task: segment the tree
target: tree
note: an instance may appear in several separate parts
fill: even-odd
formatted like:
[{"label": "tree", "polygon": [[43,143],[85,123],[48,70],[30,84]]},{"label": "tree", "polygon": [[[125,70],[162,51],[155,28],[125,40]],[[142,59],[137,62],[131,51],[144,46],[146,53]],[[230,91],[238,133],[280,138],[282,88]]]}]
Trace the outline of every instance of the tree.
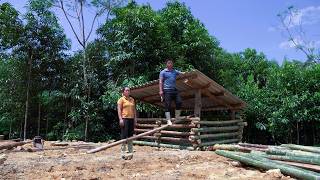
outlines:
[{"label": "tree", "polygon": [[[82,55],[83,83],[83,87],[85,98],[83,102],[82,101],[83,107],[87,110],[88,106],[92,103],[90,101],[91,91],[91,86],[90,82],[93,80],[90,72],[88,72],[88,67],[89,61],[87,57],[87,52],[86,52],[89,39],[93,31],[94,26],[98,18],[106,14],[106,20],[109,20],[110,13],[113,8],[121,5],[125,0],[94,0],[89,3],[85,0],[69,1],[71,0],[53,0],[55,7],[61,9],[70,26],[75,37],[82,48]],[[88,13],[90,7],[95,7],[95,14],[93,20],[90,22],[85,22],[85,8],[89,8],[87,10]],[[89,113],[90,112],[86,112],[84,116],[85,120],[85,135],[84,139],[87,140],[88,125],[89,119]],[[89,31],[86,33],[85,31],[88,23],[89,27]],[[76,20],[76,22],[73,22],[72,19]],[[80,33],[80,36],[77,34]]]},{"label": "tree", "polygon": [[292,6],[290,6],[283,12],[278,14],[279,19],[281,24],[281,28],[289,42],[291,42],[295,48],[305,54],[307,58],[307,63],[320,63],[320,49],[316,47],[316,42],[313,38],[309,39],[305,30],[304,25],[303,19],[301,18],[302,14],[302,12]]}]

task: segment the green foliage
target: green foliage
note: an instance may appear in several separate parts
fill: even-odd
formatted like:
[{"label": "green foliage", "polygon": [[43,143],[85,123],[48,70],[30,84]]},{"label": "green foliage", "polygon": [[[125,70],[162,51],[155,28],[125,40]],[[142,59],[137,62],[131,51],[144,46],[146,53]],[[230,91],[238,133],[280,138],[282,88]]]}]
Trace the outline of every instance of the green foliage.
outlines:
[{"label": "green foliage", "polygon": [[[175,66],[180,70],[185,71],[196,68],[247,102],[247,107],[243,110],[242,118],[249,123],[245,129],[244,140],[253,143],[286,143],[319,144],[320,106],[320,64],[285,61],[280,67],[277,63],[268,60],[264,54],[258,52],[254,49],[246,49],[242,52],[236,53],[229,53],[220,47],[218,40],[210,35],[203,24],[193,16],[190,10],[185,4],[176,1],[167,3],[165,7],[157,12],[148,5],[139,5],[133,2],[124,7],[117,6],[112,11],[112,19],[107,19],[97,32],[100,38],[87,44],[85,51],[86,61],[83,61],[83,51],[79,51],[71,55],[66,55],[65,51],[69,49],[70,43],[66,37],[52,9],[52,0],[30,0],[27,5],[27,12],[22,16],[8,3],[0,4],[0,133],[13,137],[20,137],[25,113],[27,73],[31,61],[31,70],[30,105],[28,114],[28,133],[30,137],[36,134],[36,129],[40,127],[40,135],[50,140],[62,139],[67,140],[80,140],[84,139],[85,120],[88,119],[88,141],[104,141],[114,138],[119,138],[119,128],[116,104],[121,95],[121,89],[126,86],[133,87],[158,78],[159,71],[165,67],[164,60],[171,57],[175,62]],[[156,117],[164,115],[160,108],[146,104],[138,103],[137,107],[141,116],[151,116]],[[88,3],[100,9],[112,1],[96,0]],[[89,86],[84,87],[83,76],[83,68],[85,64]],[[218,112],[224,115],[228,112]]]}]

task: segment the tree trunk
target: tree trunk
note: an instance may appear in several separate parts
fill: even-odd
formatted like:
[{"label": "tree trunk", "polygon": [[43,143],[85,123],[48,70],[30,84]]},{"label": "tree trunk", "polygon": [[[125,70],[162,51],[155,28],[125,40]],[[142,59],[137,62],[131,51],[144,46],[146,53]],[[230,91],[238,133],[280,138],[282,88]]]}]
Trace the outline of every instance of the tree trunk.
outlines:
[{"label": "tree trunk", "polygon": [[48,118],[46,118],[46,138],[48,138]]},{"label": "tree trunk", "polygon": [[299,123],[297,120],[296,124],[297,138],[297,144],[300,144],[300,138],[299,127]]},{"label": "tree trunk", "polygon": [[23,139],[26,140],[27,123],[29,110],[29,99],[30,91],[29,93],[30,89],[31,80],[32,64],[32,60],[33,56],[32,53],[29,57],[28,64],[29,65],[28,76],[27,87],[26,100],[25,113],[24,122]]},{"label": "tree trunk", "polygon": [[67,98],[64,98],[65,104],[65,109],[64,118],[63,129],[63,133],[61,139],[63,139],[66,129],[67,114],[68,109],[67,104]]},{"label": "tree trunk", "polygon": [[41,114],[41,105],[39,101],[38,108],[38,127],[37,134],[39,137],[40,133],[40,128]]}]

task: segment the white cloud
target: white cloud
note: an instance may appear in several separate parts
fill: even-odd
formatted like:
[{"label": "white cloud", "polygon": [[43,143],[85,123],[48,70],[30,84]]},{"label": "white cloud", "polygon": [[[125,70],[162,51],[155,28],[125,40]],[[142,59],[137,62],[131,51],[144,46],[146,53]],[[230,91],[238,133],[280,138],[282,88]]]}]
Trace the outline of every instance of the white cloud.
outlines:
[{"label": "white cloud", "polygon": [[290,28],[301,25],[311,25],[316,24],[320,22],[320,6],[311,6],[304,8],[294,11],[292,16],[287,16],[284,21]]}]

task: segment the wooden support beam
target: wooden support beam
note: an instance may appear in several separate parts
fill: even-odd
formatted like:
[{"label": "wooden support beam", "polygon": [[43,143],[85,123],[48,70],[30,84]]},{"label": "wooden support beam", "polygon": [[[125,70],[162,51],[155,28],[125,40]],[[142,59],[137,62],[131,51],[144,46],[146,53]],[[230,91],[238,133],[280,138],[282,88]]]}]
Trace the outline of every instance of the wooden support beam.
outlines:
[{"label": "wooden support beam", "polygon": [[230,109],[234,108],[222,100],[220,99],[219,99],[209,92],[208,91],[204,91],[203,93],[219,105],[225,106],[226,107]]},{"label": "wooden support beam", "polygon": [[[161,134],[167,135],[182,136],[189,136],[190,134],[190,132],[186,132],[174,131],[165,130],[161,130]],[[153,129],[134,129],[135,132],[140,133],[147,132]]]},{"label": "wooden support beam", "polygon": [[194,114],[195,116],[200,118],[201,114],[201,109],[202,105],[201,100],[201,90],[199,89],[195,91],[195,99]]}]

